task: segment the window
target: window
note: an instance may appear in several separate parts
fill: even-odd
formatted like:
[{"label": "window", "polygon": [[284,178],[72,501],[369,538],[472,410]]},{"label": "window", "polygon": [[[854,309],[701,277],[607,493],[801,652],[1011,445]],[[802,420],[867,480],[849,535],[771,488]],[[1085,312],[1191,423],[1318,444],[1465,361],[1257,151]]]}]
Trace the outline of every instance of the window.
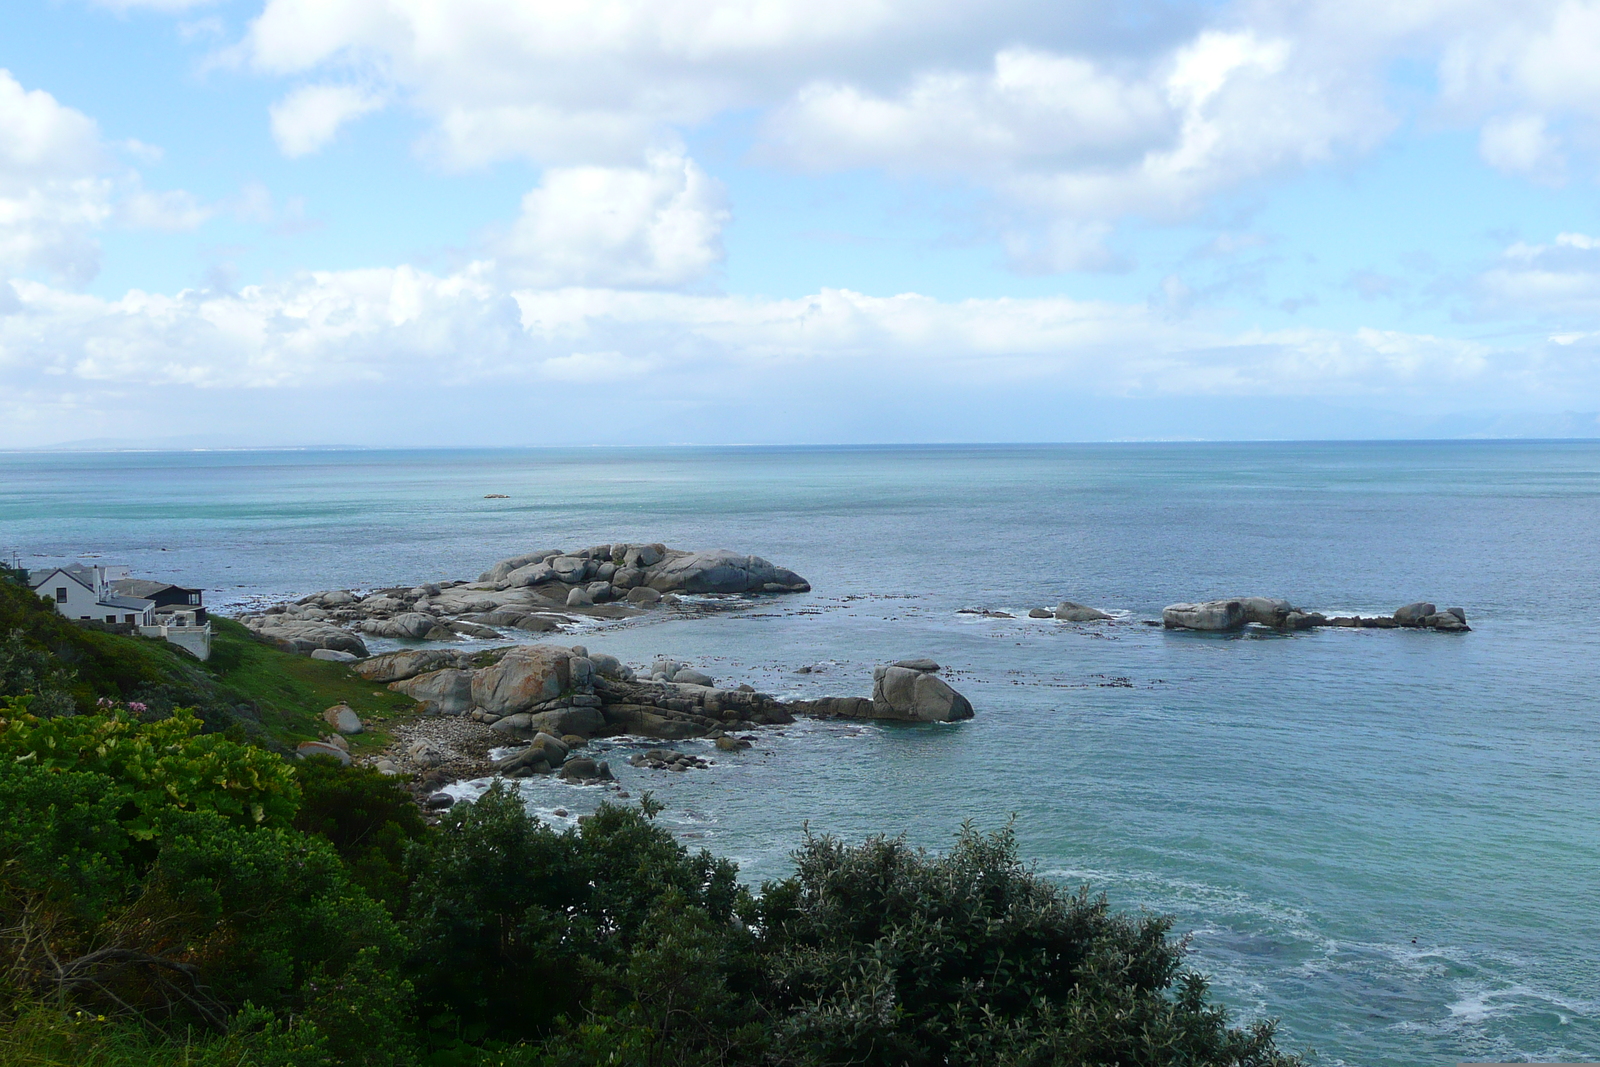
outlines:
[{"label": "window", "polygon": [[68,596],[68,591],[66,587],[57,587],[55,590],[55,598],[57,603],[66,603]]},{"label": "window", "polygon": [[188,603],[192,605],[199,605],[201,601],[201,594],[197,592],[193,593],[190,593],[188,599]]},{"label": "window", "polygon": [[135,624],[135,617],[132,613],[125,616],[125,622],[130,625]]},{"label": "window", "polygon": [[116,624],[116,618],[115,614],[109,614],[105,617],[107,623]]}]

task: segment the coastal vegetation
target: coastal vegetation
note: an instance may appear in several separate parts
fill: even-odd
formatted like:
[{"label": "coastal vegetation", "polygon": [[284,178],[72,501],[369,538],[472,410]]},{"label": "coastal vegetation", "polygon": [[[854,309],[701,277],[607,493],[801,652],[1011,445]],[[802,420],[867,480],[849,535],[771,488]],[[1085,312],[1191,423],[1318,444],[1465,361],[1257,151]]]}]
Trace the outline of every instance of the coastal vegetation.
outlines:
[{"label": "coastal vegetation", "polygon": [[891,837],[854,844],[810,834],[797,842],[792,876],[750,888],[730,861],[687,848],[656,821],[659,804],[605,805],[578,826],[558,831],[529,815],[515,793],[497,788],[428,822],[395,778],[321,759],[290,762],[283,746],[310,728],[315,707],[363,697],[374,717],[389,709],[343,666],[291,656],[224,628],[229,645],[204,666],[161,644],[75,626],[0,581],[5,656],[0,661],[0,1067],[284,1067],[304,1065],[541,1067],[691,1065],[1222,1065],[1287,1067],[1299,1061],[1277,1049],[1270,1023],[1232,1026],[1161,917],[1113,912],[1104,899],[1062,890],[1023,864],[1011,833],[962,829],[947,853],[927,853]]}]

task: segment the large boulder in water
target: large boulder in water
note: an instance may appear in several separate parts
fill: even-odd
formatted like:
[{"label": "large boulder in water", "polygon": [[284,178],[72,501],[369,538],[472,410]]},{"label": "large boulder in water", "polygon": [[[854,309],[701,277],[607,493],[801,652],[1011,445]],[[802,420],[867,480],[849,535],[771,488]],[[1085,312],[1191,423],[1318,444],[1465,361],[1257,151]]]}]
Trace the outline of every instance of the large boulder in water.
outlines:
[{"label": "large boulder in water", "polygon": [[474,705],[490,713],[503,716],[523,711],[556,698],[571,685],[570,650],[556,646],[532,645],[513,649],[492,666],[473,672],[472,699]]},{"label": "large boulder in water", "polygon": [[797,574],[759,557],[738,554],[727,550],[675,554],[649,570],[646,585],[659,592],[718,593],[782,592],[803,592],[811,590],[809,584]]},{"label": "large boulder in water", "polygon": [[922,661],[900,661],[902,663],[875,667],[872,703],[875,718],[919,722],[949,722],[972,718],[974,713],[970,702],[938,677],[936,664],[930,670],[922,666]]},{"label": "large boulder in water", "polygon": [[1423,624],[1423,618],[1437,614],[1437,609],[1434,604],[1425,602],[1415,602],[1396,609],[1393,614],[1394,621],[1404,626],[1418,626]]}]

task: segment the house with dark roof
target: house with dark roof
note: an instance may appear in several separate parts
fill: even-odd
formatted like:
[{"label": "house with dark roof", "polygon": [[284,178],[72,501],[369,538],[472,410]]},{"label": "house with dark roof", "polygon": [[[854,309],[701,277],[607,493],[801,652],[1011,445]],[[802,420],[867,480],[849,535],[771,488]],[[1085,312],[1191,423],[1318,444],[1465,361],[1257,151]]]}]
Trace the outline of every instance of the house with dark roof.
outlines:
[{"label": "house with dark roof", "polygon": [[117,595],[149,600],[154,604],[154,611],[157,616],[172,614],[175,610],[191,614],[197,622],[204,624],[207,618],[203,603],[203,590],[179,586],[165,582],[131,578],[123,578],[111,582],[111,588]]}]

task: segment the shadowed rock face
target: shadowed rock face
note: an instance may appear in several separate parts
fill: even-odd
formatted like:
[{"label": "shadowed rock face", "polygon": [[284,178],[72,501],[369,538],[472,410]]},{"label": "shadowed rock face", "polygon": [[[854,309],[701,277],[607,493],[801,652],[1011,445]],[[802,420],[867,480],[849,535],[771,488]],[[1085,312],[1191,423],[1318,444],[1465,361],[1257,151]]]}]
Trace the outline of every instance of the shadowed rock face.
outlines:
[{"label": "shadowed rock face", "polygon": [[405,694],[424,705],[429,713],[450,716],[461,716],[472,709],[472,671],[448,668],[397,681],[390,685],[391,689]]},{"label": "shadowed rock face", "polygon": [[778,567],[759,557],[738,554],[725,550],[670,555],[662,562],[646,570],[643,584],[659,592],[718,593],[799,592],[810,590],[809,584],[792,571]]},{"label": "shadowed rock face", "polygon": [[1242,603],[1238,600],[1228,600],[1197,603],[1182,603],[1169,606],[1162,611],[1163,623],[1166,627],[1219,632],[1242,629],[1248,621]]}]

